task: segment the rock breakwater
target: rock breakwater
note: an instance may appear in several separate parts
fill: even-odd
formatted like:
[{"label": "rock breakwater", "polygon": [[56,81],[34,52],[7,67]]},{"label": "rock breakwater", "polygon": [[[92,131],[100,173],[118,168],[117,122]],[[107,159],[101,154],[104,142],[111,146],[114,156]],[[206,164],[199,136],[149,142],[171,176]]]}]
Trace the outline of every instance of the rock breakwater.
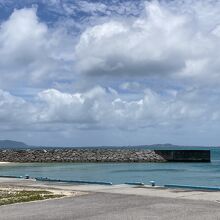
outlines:
[{"label": "rock breakwater", "polygon": [[0,162],[19,162],[23,163],[30,162],[164,162],[167,160],[153,150],[149,150],[117,149],[25,149],[21,150],[11,149],[0,149]]}]

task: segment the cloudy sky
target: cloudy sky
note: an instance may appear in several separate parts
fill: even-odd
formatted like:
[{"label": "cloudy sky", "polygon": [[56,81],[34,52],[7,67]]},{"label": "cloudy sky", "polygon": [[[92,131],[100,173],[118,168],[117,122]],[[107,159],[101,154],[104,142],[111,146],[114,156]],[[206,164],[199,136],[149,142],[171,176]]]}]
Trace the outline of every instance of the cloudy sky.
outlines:
[{"label": "cloudy sky", "polygon": [[185,145],[220,145],[220,1],[214,0],[174,0],[170,1],[114,0],[91,1],[81,0],[0,0],[0,139],[10,139],[19,140],[34,145],[77,146],[116,145],[132,145],[162,143],[169,143]]}]

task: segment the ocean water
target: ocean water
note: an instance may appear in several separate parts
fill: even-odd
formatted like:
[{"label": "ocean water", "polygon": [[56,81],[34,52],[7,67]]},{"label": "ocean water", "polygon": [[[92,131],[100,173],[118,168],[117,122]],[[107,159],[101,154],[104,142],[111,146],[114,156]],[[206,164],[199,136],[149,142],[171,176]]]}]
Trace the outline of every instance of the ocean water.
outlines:
[{"label": "ocean water", "polygon": [[147,184],[152,180],[156,181],[156,185],[173,184],[186,184],[202,186],[220,186],[220,150],[212,150],[212,163],[32,163],[26,164],[18,163],[5,166],[0,166],[0,175],[10,175],[23,176],[27,174],[33,177],[45,177],[59,179],[93,181],[109,181],[115,184],[119,184],[127,182],[143,182]]}]

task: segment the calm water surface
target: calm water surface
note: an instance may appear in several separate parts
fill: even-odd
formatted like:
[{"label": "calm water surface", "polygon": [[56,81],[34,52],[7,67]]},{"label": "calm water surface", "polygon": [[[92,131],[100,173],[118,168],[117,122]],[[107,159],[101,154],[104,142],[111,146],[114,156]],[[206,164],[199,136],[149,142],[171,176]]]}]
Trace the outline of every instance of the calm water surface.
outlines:
[{"label": "calm water surface", "polygon": [[24,176],[26,173],[32,177],[46,177],[59,179],[74,180],[105,181],[113,182],[113,184],[117,184],[126,182],[141,181],[145,183],[149,183],[149,181],[154,180],[158,185],[171,184],[188,184],[197,185],[216,186],[220,186],[220,150],[212,151],[212,163],[41,163],[19,164],[14,164],[7,166],[0,166],[0,175],[9,175]]}]

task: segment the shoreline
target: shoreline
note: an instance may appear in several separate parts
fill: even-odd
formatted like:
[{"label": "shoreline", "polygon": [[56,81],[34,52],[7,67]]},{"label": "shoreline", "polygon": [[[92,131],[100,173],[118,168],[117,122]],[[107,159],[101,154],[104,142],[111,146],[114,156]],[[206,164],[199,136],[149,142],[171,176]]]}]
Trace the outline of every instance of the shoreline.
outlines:
[{"label": "shoreline", "polygon": [[162,186],[158,186],[142,185],[142,186],[123,184],[110,185],[88,184],[69,184],[62,182],[53,182],[53,183],[37,181],[33,179],[28,179],[8,178],[0,177],[0,189],[19,190],[47,190],[54,193],[63,194],[66,196],[79,196],[92,193],[92,194],[97,193],[101,193],[125,195],[143,196],[150,197],[171,198],[175,199],[212,201],[213,202],[220,201],[220,191],[197,190],[193,189],[175,188],[169,188]]},{"label": "shoreline", "polygon": [[6,220],[29,219],[36,220],[43,219],[47,220],[56,219],[61,219],[65,220],[74,219],[88,220],[115,219],[119,220],[124,219],[147,219],[182,220],[187,220],[191,219],[198,220],[217,219],[220,214],[219,203],[220,193],[215,193],[198,191],[170,190],[157,188],[145,187],[140,188],[123,185],[109,186],[97,186],[80,185],[76,186],[62,185],[40,185],[31,181],[21,181],[19,185],[23,186],[28,185],[34,189],[45,190],[45,187],[56,190],[64,189],[69,192],[79,192],[74,196],[67,196],[56,199],[48,199],[39,201],[25,202],[17,204],[0,206],[1,220]]},{"label": "shoreline", "polygon": [[0,166],[3,166],[8,165],[14,163],[12,162],[0,162]]},{"label": "shoreline", "polygon": [[76,185],[60,183],[43,183],[30,179],[29,180],[0,178],[0,189],[10,190],[41,191],[49,191],[54,194],[60,194],[64,197],[26,202],[21,202],[16,204],[0,206],[1,219],[7,220],[26,219],[38,220],[40,215],[40,219],[77,219],[79,218],[83,220],[89,219],[93,220],[102,219],[114,219],[128,219],[131,215],[133,219],[144,219],[148,216],[153,216],[153,219],[162,219],[173,220],[180,219],[180,215],[185,217],[180,220],[196,219],[194,220],[209,219],[215,219],[220,213],[219,209],[220,195],[220,191],[216,192],[180,189],[172,189],[161,187],[152,187],[148,185],[140,186],[135,186],[123,184],[109,186],[97,185],[90,185],[86,184]]}]

